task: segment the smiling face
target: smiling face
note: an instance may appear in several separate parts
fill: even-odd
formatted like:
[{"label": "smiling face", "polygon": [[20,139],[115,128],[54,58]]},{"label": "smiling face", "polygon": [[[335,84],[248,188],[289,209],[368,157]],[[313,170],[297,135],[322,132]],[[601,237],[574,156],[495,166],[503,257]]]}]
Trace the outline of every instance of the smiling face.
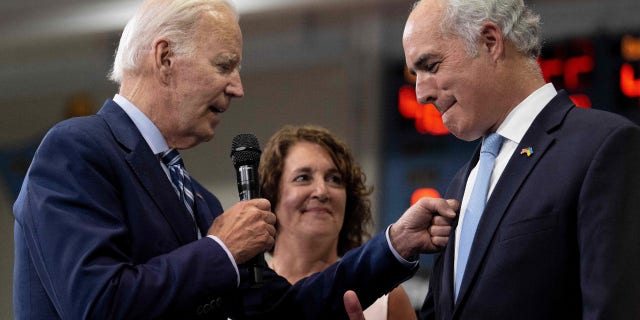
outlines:
[{"label": "smiling face", "polygon": [[282,174],[279,185],[279,199],[274,211],[278,220],[278,236],[293,236],[298,239],[303,238],[312,238],[316,240],[327,238],[338,243],[338,236],[343,225],[346,202],[346,192],[341,175],[327,151],[318,144],[302,141],[291,146],[286,157]]},{"label": "smiling face", "polygon": [[494,65],[487,51],[480,48],[477,56],[473,57],[466,52],[463,40],[456,36],[443,34],[440,28],[440,17],[443,11],[441,1],[422,1],[412,12],[406,24],[403,36],[403,44],[407,65],[410,71],[416,75],[416,90],[417,98],[420,103],[433,103],[441,114],[445,126],[457,137],[464,140],[474,140],[497,128],[500,120],[495,111],[496,88],[500,86],[493,81]]},{"label": "smiling face", "polygon": [[239,72],[242,53],[242,35],[238,24],[234,16],[230,13],[218,13],[215,17],[210,13],[206,13],[196,22],[194,38],[195,50],[192,54],[185,54],[175,55],[171,61],[171,73],[169,85],[170,96],[168,100],[164,120],[164,127],[168,129],[163,132],[170,146],[180,148],[187,148],[211,139],[214,135],[215,129],[221,118],[220,114],[228,109],[232,98],[244,96],[243,89],[240,78]]}]

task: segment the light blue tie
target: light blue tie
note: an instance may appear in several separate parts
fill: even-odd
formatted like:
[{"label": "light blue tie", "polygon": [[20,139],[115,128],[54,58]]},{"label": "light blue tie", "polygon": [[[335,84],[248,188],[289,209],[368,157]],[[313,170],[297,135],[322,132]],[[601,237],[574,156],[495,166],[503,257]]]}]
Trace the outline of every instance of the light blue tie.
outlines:
[{"label": "light blue tie", "polygon": [[189,213],[194,223],[194,228],[198,231],[194,215],[194,196],[192,182],[184,166],[180,153],[175,149],[169,149],[161,154],[161,158],[164,164],[168,167],[174,189]]},{"label": "light blue tie", "polygon": [[460,235],[456,273],[455,293],[456,301],[458,296],[466,267],[468,258],[478,224],[483,212],[487,199],[489,184],[495,161],[503,141],[503,137],[496,133],[493,133],[486,137],[482,144],[476,179],[472,191],[466,210],[464,219]]}]

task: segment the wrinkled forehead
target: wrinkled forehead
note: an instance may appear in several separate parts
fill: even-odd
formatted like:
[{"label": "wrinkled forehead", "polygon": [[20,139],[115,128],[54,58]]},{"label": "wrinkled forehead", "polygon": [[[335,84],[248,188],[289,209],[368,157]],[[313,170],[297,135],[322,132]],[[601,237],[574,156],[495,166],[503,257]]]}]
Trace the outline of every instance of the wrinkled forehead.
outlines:
[{"label": "wrinkled forehead", "polygon": [[204,12],[197,22],[194,31],[194,44],[198,47],[206,48],[212,45],[222,46],[227,48],[237,54],[241,54],[242,50],[242,36],[238,21],[235,17],[232,11],[223,14],[218,11],[214,12]]},{"label": "wrinkled forehead", "polygon": [[207,10],[203,11],[197,23],[201,26],[205,26],[210,32],[215,32],[215,34],[219,34],[233,36],[242,35],[238,21],[238,17],[231,8],[221,7],[214,10]]},{"label": "wrinkled forehead", "polygon": [[447,44],[443,40],[443,35],[441,30],[438,16],[439,12],[421,10],[425,7],[419,7],[413,11],[406,24],[403,35],[402,44],[405,52],[405,56],[408,60],[414,60],[423,55],[428,54],[434,54],[442,50],[442,46]]}]

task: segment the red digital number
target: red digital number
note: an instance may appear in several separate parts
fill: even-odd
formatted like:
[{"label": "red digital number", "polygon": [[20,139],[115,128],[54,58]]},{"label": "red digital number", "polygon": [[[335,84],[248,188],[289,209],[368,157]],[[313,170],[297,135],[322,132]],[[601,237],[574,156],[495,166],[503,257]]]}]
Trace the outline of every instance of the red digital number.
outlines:
[{"label": "red digital number", "polygon": [[399,89],[398,98],[398,110],[402,116],[408,119],[414,119],[414,125],[417,131],[422,134],[439,135],[445,135],[450,133],[444,125],[439,111],[431,104],[422,105],[417,101],[415,89],[412,85],[404,85]]}]

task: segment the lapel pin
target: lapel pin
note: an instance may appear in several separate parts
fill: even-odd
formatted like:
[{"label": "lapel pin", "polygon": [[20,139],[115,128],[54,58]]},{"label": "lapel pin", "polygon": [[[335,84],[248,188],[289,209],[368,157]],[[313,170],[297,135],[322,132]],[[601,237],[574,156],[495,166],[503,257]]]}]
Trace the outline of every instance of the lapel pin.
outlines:
[{"label": "lapel pin", "polygon": [[534,152],[532,147],[527,147],[529,148],[525,148],[521,149],[520,155],[521,154],[526,154],[527,157],[531,157],[532,156]]}]

